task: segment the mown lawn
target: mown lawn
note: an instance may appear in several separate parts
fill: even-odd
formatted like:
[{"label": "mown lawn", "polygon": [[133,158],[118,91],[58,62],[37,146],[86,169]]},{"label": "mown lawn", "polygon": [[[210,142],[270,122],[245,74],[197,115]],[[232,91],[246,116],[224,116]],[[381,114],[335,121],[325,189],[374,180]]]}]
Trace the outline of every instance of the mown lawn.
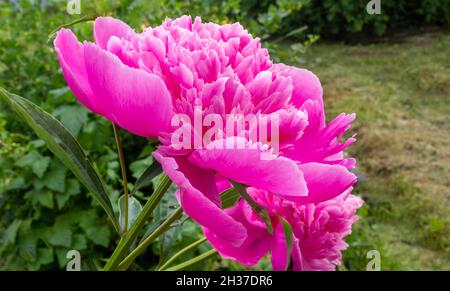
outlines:
[{"label": "mown lawn", "polygon": [[352,129],[358,136],[358,142],[350,148],[349,153],[357,158],[359,182],[355,192],[362,196],[367,204],[360,212],[361,219],[357,224],[349,240],[350,248],[344,255],[345,265],[342,269],[364,270],[367,263],[366,254],[369,249],[378,249],[381,254],[381,268],[415,270],[442,269],[450,270],[450,67],[450,34],[437,33],[411,37],[386,43],[367,45],[319,44],[310,48],[305,57],[306,61],[298,65],[313,70],[323,83],[328,120],[341,112],[356,112],[358,117]]}]

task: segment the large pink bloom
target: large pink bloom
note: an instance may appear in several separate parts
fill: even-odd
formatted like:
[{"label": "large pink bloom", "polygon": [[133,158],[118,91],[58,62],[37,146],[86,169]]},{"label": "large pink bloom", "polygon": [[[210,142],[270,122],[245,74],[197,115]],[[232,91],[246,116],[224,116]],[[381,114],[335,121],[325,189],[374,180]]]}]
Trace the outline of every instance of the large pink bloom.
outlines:
[{"label": "large pink bloom", "polygon": [[[302,205],[321,202],[332,199],[345,192],[356,182],[356,178],[348,169],[355,166],[354,159],[344,158],[343,151],[355,138],[341,142],[342,137],[356,116],[341,114],[326,126],[321,84],[317,77],[308,70],[272,63],[266,49],[239,24],[218,25],[213,23],[202,23],[200,19],[184,16],[175,20],[168,19],[160,26],[137,33],[122,22],[111,18],[97,18],[94,25],[94,43],[79,43],[71,31],[64,29],[58,32],[55,45],[66,81],[81,103],[90,109],[135,134],[147,137],[158,137],[162,144],[153,155],[162,165],[165,172],[180,188],[178,198],[185,212],[217,238],[233,247],[245,246],[253,236],[247,224],[235,214],[222,210],[220,194],[229,179],[259,190],[272,193],[281,199]],[[194,120],[198,106],[202,117],[215,113],[225,121],[227,114],[262,114],[279,117],[279,152],[274,152],[270,143],[263,144],[251,138],[254,128],[248,127],[235,131],[231,136],[221,137],[193,149],[177,149],[171,142],[175,129],[171,124],[172,116],[183,114]],[[231,144],[242,142],[246,149],[219,148],[215,145]],[[258,247],[251,251],[259,253],[270,245],[261,243],[261,251]],[[261,153],[272,155],[271,159],[261,159]]]},{"label": "large pink bloom", "polygon": [[359,198],[350,194],[351,188],[332,199],[315,204],[311,203],[306,204],[289,201],[267,192],[249,187],[248,192],[257,203],[265,207],[270,211],[272,224],[274,229],[274,235],[269,235],[264,223],[255,211],[243,199],[226,212],[247,227],[248,237],[241,246],[236,247],[221,238],[208,228],[204,228],[205,235],[223,257],[236,260],[248,267],[255,264],[270,250],[272,263],[274,270],[285,270],[288,257],[285,234],[281,223],[278,217],[280,216],[288,222],[293,227],[293,243],[291,255],[294,270],[334,270],[341,262],[341,251],[347,248],[344,238],[351,233],[351,226],[358,218],[355,214],[356,210],[363,205],[363,201]]}]

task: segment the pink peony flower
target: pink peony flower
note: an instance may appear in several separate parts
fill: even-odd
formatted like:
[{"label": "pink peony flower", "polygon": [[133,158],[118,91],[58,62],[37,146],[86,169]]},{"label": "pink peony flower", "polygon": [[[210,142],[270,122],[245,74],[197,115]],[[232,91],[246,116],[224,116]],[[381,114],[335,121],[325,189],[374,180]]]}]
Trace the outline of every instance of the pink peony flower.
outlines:
[{"label": "pink peony flower", "polygon": [[[121,21],[110,18],[97,18],[94,25],[94,43],[79,43],[71,31],[64,28],[58,32],[55,45],[63,73],[69,86],[82,104],[132,133],[146,137],[158,137],[162,144],[153,154],[169,177],[180,187],[178,198],[185,212],[206,229],[209,237],[233,248],[247,246],[250,240],[257,240],[261,248],[250,249],[248,262],[252,263],[259,258],[259,254],[273,247],[265,234],[261,234],[261,242],[255,237],[251,226],[236,213],[247,204],[240,202],[239,208],[222,210],[220,192],[230,179],[260,191],[270,193],[282,201],[290,201],[296,205],[319,205],[349,190],[356,181],[356,177],[348,170],[356,165],[353,159],[344,157],[343,150],[354,141],[353,137],[341,142],[342,137],[356,116],[341,114],[326,126],[321,84],[317,77],[310,71],[271,62],[268,51],[262,48],[259,39],[252,37],[239,23],[223,25],[204,23],[198,18],[184,16],[175,20],[166,19],[160,26],[137,33]],[[269,130],[267,139],[260,140],[260,119],[229,130],[226,125],[230,115],[268,117],[268,125],[278,125],[275,130]],[[181,147],[173,141],[179,137],[179,129],[187,129],[189,140],[194,140],[192,147]],[[212,138],[208,133],[214,123],[204,124],[213,115],[215,126],[220,123]],[[184,119],[189,120],[188,125],[177,126]],[[200,128],[195,122],[201,118]],[[218,242],[212,243],[220,250]],[[241,263],[246,260],[236,257]]]},{"label": "pink peony flower", "polygon": [[316,204],[312,203],[305,204],[288,201],[266,191],[249,187],[248,192],[257,203],[265,207],[270,211],[272,224],[275,231],[273,236],[269,234],[263,221],[243,199],[226,212],[247,227],[248,238],[239,247],[233,246],[230,242],[219,237],[208,228],[204,228],[205,236],[224,258],[234,259],[247,266],[255,265],[267,252],[271,251],[271,259],[274,270],[285,270],[287,261],[286,239],[279,216],[286,220],[293,227],[293,240],[292,253],[293,270],[334,270],[341,262],[341,251],[347,248],[344,238],[351,233],[351,226],[358,218],[355,214],[356,210],[363,205],[363,201],[359,198],[350,194],[352,187],[334,198]]}]

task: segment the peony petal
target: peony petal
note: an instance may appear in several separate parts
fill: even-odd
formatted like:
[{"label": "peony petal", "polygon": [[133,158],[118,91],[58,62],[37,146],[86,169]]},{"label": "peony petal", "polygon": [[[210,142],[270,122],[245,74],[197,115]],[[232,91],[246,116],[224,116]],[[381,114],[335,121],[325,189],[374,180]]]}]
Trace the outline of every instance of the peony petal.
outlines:
[{"label": "peony petal", "polygon": [[316,163],[306,163],[299,166],[303,173],[308,187],[309,192],[309,196],[299,198],[298,202],[311,203],[316,203],[334,198],[355,184],[357,179],[355,175],[348,171],[348,169],[340,165],[332,165]]},{"label": "peony petal", "polygon": [[84,59],[84,46],[80,43],[78,41],[75,35],[68,29],[61,29],[57,34],[54,44],[61,67],[64,76],[68,85],[81,103],[92,111],[98,113],[100,113],[93,103],[91,99],[93,95],[87,76]]},{"label": "peony petal", "polygon": [[338,116],[327,125],[325,125],[325,119],[324,112],[320,105],[317,101],[307,100],[303,105],[301,109],[305,111],[308,115],[308,125],[303,132],[302,137],[295,141],[294,146],[283,151],[283,156],[303,163],[314,162],[318,162],[330,164],[339,164],[352,169],[355,165],[355,161],[349,158],[345,158],[343,154],[344,149],[357,140],[353,136],[342,142],[341,141],[343,135],[355,118],[354,114],[347,115],[343,113]]},{"label": "peony petal", "polygon": [[134,34],[134,32],[128,25],[121,21],[110,17],[99,17],[95,19],[94,26],[94,39],[96,44],[101,48],[106,50],[109,39],[113,36],[120,38],[125,38],[129,32]]},{"label": "peony petal", "polygon": [[86,70],[92,90],[97,99],[96,103],[102,106],[101,111],[106,113],[104,116],[129,131],[138,135],[149,137],[157,137],[162,131],[170,130],[170,121],[173,114],[171,97],[164,84],[159,77],[141,70],[128,67],[121,62],[118,57],[92,44],[86,44],[85,51]]},{"label": "peony petal", "polygon": [[274,241],[271,254],[271,258],[272,266],[274,271],[282,271],[286,270],[287,256],[287,252],[286,239],[284,231],[281,223],[279,223],[275,230],[274,235]]},{"label": "peony petal", "polygon": [[205,148],[199,149],[194,151],[189,158],[190,161],[202,168],[215,170],[219,175],[224,177],[252,187],[260,188],[274,193],[288,199],[295,198],[301,196],[306,196],[308,192],[302,173],[295,162],[283,157],[275,157],[268,159],[262,159],[263,150],[257,148],[233,149],[232,145],[238,142],[245,143],[245,140],[235,137],[231,137],[224,140],[217,140],[211,143]]},{"label": "peony petal", "polygon": [[219,207],[220,203],[220,197],[215,184],[214,173],[211,171],[201,169],[192,164],[183,157],[175,158],[165,156],[158,150],[153,153],[154,158],[160,162],[164,171],[180,188],[179,200],[185,212],[196,222],[209,229],[218,237],[232,245],[238,247],[243,243],[247,236],[246,230],[242,224],[229,215]]},{"label": "peony petal", "polygon": [[283,64],[277,64],[273,66],[272,70],[282,75],[291,77],[292,81],[293,89],[291,102],[299,109],[305,101],[310,100],[314,100],[318,101],[323,110],[323,91],[320,80],[315,74],[310,71],[306,69],[297,68],[292,66],[287,66]]},{"label": "peony petal", "polygon": [[258,227],[248,221],[246,216],[244,214],[246,203],[241,200],[237,205],[226,210],[229,215],[244,225],[248,235],[244,242],[238,247],[233,245],[228,241],[218,236],[210,229],[206,227],[203,228],[206,238],[220,254],[224,258],[235,260],[246,266],[251,266],[256,264],[269,250],[272,244],[272,238],[264,227]]},{"label": "peony petal", "polygon": [[290,109],[288,110],[282,109],[271,114],[278,114],[279,120],[279,143],[281,149],[292,146],[296,140],[302,136],[304,129],[308,126],[307,116],[304,112],[296,109]]},{"label": "peony petal", "polygon": [[304,270],[303,263],[303,261],[300,246],[300,242],[298,238],[294,236],[293,241],[292,257],[293,263],[293,271],[300,271]]}]

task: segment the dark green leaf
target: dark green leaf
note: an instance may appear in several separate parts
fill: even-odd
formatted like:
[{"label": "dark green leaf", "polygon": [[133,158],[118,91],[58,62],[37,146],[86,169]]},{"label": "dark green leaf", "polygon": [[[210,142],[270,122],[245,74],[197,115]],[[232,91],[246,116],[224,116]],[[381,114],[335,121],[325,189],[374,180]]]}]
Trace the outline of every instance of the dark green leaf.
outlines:
[{"label": "dark green leaf", "polygon": [[33,172],[40,178],[42,178],[43,175],[47,169],[49,164],[50,164],[50,158],[48,157],[41,157],[40,159],[36,160],[32,167]]},{"label": "dark green leaf", "polygon": [[110,229],[105,225],[95,225],[95,226],[88,228],[86,232],[87,237],[91,240],[96,244],[101,246],[108,247],[110,240],[111,236]]},{"label": "dark green leaf", "polygon": [[62,193],[65,192],[66,188],[66,168],[62,165],[56,160],[54,160],[51,165],[50,169],[45,175],[42,180],[42,181],[47,188],[54,191]]},{"label": "dark green leaf", "polygon": [[50,163],[50,159],[49,157],[45,157],[41,155],[36,151],[32,151],[18,160],[16,161],[15,165],[19,167],[31,167],[34,173],[41,179],[43,175],[47,169]]},{"label": "dark green leaf", "polygon": [[11,93],[0,87],[0,97],[14,109],[28,124],[36,133],[40,138],[44,140],[49,148],[75,175],[94,196],[104,209],[111,220],[116,230],[119,232],[119,225],[103,183],[77,141],[63,125],[52,116],[36,105],[22,97]]},{"label": "dark green leaf", "polygon": [[87,247],[87,243],[86,239],[83,235],[79,234],[76,234],[73,236],[71,248],[75,250],[82,251],[80,250],[85,250]]},{"label": "dark green leaf", "polygon": [[39,248],[37,252],[37,260],[40,265],[44,265],[49,264],[53,262],[53,249],[51,248],[46,247],[42,248]]},{"label": "dark green leaf", "polygon": [[8,190],[12,190],[21,189],[25,187],[26,185],[25,181],[23,177],[14,177],[9,183],[6,188]]},{"label": "dark green leaf", "polygon": [[59,249],[59,248],[55,250],[55,252],[59,266],[60,268],[64,268],[67,264],[69,260],[66,257],[68,250],[65,248]]},{"label": "dark green leaf", "polygon": [[4,231],[2,239],[3,241],[3,246],[6,246],[11,243],[14,243],[15,241],[18,230],[22,222],[21,220],[14,220],[12,224]]},{"label": "dark green leaf", "polygon": [[180,235],[182,231],[183,225],[183,223],[178,223],[175,225],[169,230],[161,236],[160,241],[160,262],[162,262],[172,254],[175,244],[176,241]]},{"label": "dark green leaf", "polygon": [[43,237],[51,244],[55,246],[60,246],[68,248],[71,246],[72,242],[72,232],[69,226],[63,223],[59,223],[57,222],[51,228],[46,230],[44,233]]},{"label": "dark green leaf", "polygon": [[37,254],[37,247],[39,238],[36,234],[31,232],[24,235],[20,237],[18,245],[19,249],[19,253],[22,258],[27,261],[32,261],[36,260]]},{"label": "dark green leaf", "polygon": [[45,190],[41,190],[33,189],[24,194],[24,198],[29,199],[33,204],[34,205],[39,204],[45,207],[52,209],[54,206],[53,194],[51,191]]},{"label": "dark green leaf", "polygon": [[144,172],[138,179],[135,184],[133,189],[133,193],[141,189],[150,185],[151,185],[153,179],[157,176],[162,173],[162,168],[160,164],[156,161],[154,161]]},{"label": "dark green leaf", "polygon": [[82,271],[98,271],[102,269],[98,266],[97,265],[94,260],[91,256],[89,256],[85,258],[84,259],[82,262]]},{"label": "dark green leaf", "polygon": [[79,182],[75,179],[68,179],[67,184],[66,191],[55,196],[55,198],[57,203],[58,209],[62,209],[71,196],[76,195],[80,193],[80,189]]}]

